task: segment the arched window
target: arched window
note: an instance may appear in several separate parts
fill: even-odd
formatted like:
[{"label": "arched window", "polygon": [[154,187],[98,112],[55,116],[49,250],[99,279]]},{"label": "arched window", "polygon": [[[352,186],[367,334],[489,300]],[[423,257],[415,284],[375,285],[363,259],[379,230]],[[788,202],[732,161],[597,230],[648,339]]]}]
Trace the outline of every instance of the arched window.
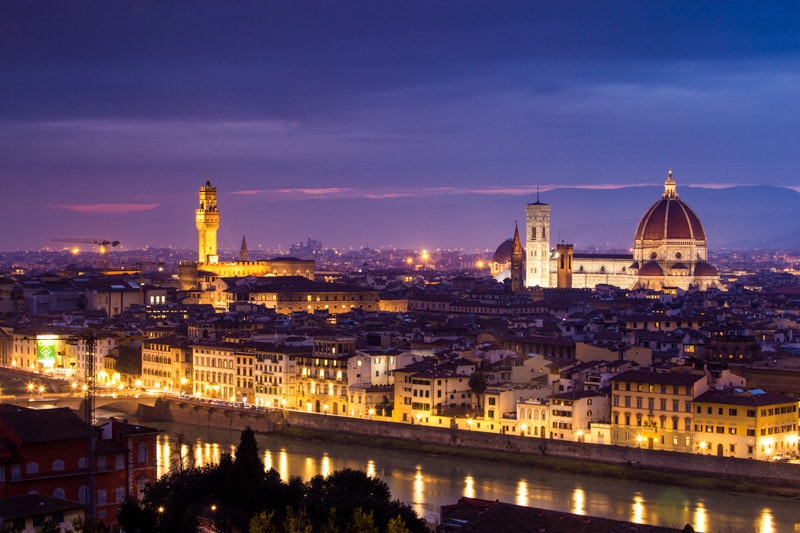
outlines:
[{"label": "arched window", "polygon": [[38,463],[34,462],[31,462],[26,465],[26,474],[37,474],[39,471]]},{"label": "arched window", "polygon": [[66,499],[65,495],[65,491],[61,488],[57,488],[53,491],[52,496],[55,498],[62,499]]},{"label": "arched window", "polygon": [[52,470],[55,472],[59,472],[64,470],[64,461],[59,459],[56,460],[52,462]]}]

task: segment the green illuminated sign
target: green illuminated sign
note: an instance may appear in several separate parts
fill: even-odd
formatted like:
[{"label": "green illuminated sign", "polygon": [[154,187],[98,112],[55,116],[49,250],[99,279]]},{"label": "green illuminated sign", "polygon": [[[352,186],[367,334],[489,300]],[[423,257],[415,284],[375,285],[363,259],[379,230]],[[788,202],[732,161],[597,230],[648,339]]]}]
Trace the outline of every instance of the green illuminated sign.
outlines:
[{"label": "green illuminated sign", "polygon": [[56,353],[56,340],[48,339],[37,339],[37,359],[42,362],[49,361],[54,361]]}]

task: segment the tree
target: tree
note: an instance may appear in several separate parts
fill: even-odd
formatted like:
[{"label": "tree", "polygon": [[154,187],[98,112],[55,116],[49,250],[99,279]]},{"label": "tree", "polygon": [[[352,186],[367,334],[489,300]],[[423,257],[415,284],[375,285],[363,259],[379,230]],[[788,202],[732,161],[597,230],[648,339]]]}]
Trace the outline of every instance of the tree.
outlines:
[{"label": "tree", "polygon": [[319,533],[339,533],[339,528],[337,523],[336,514],[336,510],[334,506],[329,509],[327,522],[323,524],[321,528],[319,529]]},{"label": "tree", "polygon": [[286,509],[286,519],[284,523],[284,527],[285,533],[313,533],[313,528],[308,516],[303,508],[299,513],[295,514],[290,507]]},{"label": "tree", "polygon": [[485,375],[482,372],[478,371],[471,375],[468,382],[468,386],[473,393],[476,394],[478,406],[478,409],[481,409],[481,397],[486,391],[488,387],[488,381]]},{"label": "tree", "polygon": [[139,503],[132,495],[126,497],[117,514],[117,520],[124,531],[128,533],[144,533],[154,530],[155,524],[152,515],[140,507]]},{"label": "tree", "polygon": [[253,516],[250,520],[248,529],[250,533],[279,533],[272,521],[275,513],[274,509],[271,513],[262,512]]},{"label": "tree", "polygon": [[400,515],[390,520],[387,527],[387,533],[411,533]]},{"label": "tree", "polygon": [[353,516],[350,523],[346,529],[347,533],[379,533],[379,529],[375,526],[373,518],[373,513],[364,511],[361,507],[356,507],[353,513]]},{"label": "tree", "polygon": [[418,517],[413,509],[397,500],[392,500],[388,485],[379,478],[367,476],[366,472],[350,469],[345,469],[331,473],[327,478],[318,475],[312,478],[307,484],[305,503],[308,515],[317,530],[318,530],[328,517],[329,509],[336,508],[336,520],[339,531],[348,531],[352,523],[357,508],[368,514],[372,514],[375,526],[381,531],[386,530],[390,519],[400,515],[412,531],[425,531],[425,522]]},{"label": "tree", "polygon": [[248,425],[242,432],[233,463],[225,479],[223,495],[226,503],[244,509],[251,514],[258,510],[260,499],[260,490],[266,478],[264,464],[260,457],[254,433]]}]

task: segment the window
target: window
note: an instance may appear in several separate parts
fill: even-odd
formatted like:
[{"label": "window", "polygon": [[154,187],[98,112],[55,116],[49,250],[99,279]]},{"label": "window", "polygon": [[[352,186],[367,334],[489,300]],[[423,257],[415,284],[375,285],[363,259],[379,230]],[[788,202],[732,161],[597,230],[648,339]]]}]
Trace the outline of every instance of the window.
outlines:
[{"label": "window", "polygon": [[61,499],[65,499],[65,491],[61,488],[57,488],[53,491],[52,496],[55,498]]},{"label": "window", "polygon": [[64,461],[59,459],[52,462],[52,470],[55,472],[59,472],[64,470]]},{"label": "window", "polygon": [[34,462],[31,462],[26,465],[26,474],[37,474],[39,471],[38,463]]},{"label": "window", "polygon": [[125,497],[125,489],[122,487],[117,487],[115,491],[115,503],[121,503],[124,501]]},{"label": "window", "polygon": [[148,458],[148,453],[147,444],[143,442],[142,442],[138,444],[138,462],[142,463],[143,462],[147,462]]},{"label": "window", "polygon": [[106,504],[107,502],[107,494],[105,489],[99,489],[97,492],[97,504],[102,505]]}]

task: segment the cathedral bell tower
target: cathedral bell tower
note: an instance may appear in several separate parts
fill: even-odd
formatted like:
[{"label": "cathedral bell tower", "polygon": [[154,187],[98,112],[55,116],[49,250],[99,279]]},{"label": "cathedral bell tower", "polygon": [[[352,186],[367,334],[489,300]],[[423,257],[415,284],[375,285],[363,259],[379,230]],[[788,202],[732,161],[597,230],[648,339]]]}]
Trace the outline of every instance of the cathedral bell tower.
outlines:
[{"label": "cathedral bell tower", "polygon": [[198,264],[214,264],[218,262],[217,247],[217,231],[219,227],[219,212],[217,206],[217,189],[210,182],[208,177],[205,184],[199,188],[199,207],[196,211],[196,225],[198,232]]},{"label": "cathedral bell tower", "polygon": [[525,286],[530,287],[550,287],[550,246],[549,242],[550,232],[550,217],[551,205],[540,202],[537,195],[537,201],[526,205],[526,239],[525,250],[527,254],[526,261],[526,269]]}]

